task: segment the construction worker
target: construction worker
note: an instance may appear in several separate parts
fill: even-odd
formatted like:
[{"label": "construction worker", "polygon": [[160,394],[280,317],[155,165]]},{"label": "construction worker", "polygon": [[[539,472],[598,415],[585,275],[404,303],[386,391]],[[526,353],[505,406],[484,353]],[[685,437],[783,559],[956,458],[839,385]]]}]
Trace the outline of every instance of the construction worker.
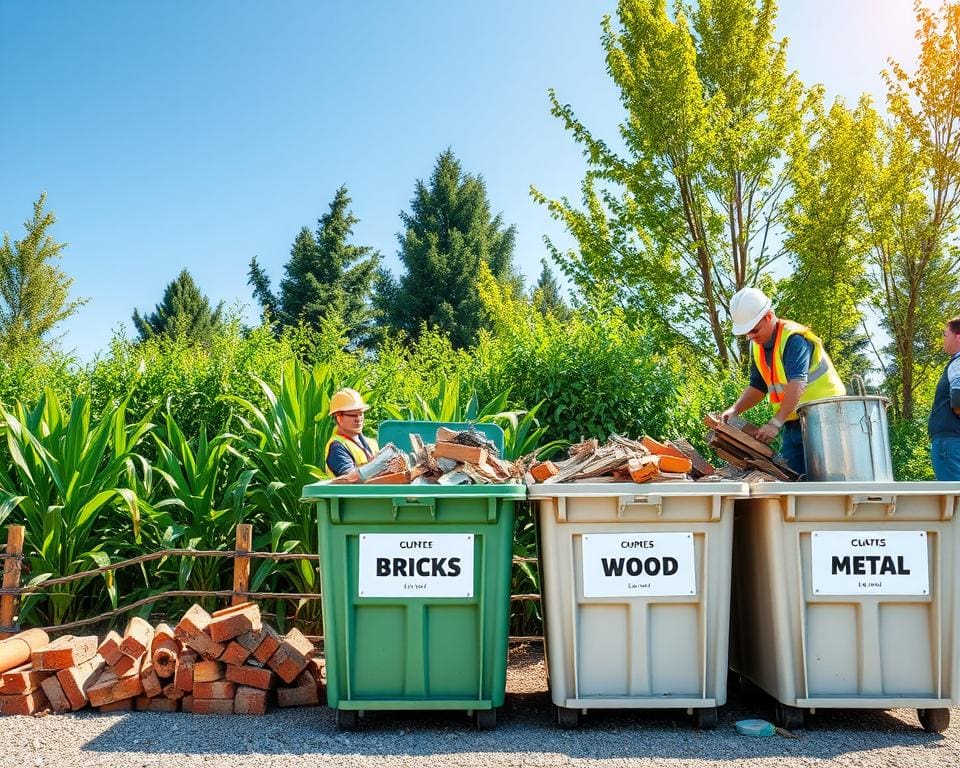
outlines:
[{"label": "construction worker", "polygon": [[732,297],[730,307],[734,335],[744,335],[750,341],[751,355],[750,383],[735,404],[723,411],[720,418],[726,422],[731,416],[745,412],[762,401],[768,394],[775,414],[757,433],[757,438],[768,444],[783,430],[782,454],[788,465],[801,476],[806,471],[800,423],[795,409],[802,403],[846,394],[845,388],[820,339],[804,326],[777,317],[772,309],[772,301],[757,288],[743,288]]},{"label": "construction worker", "polygon": [[936,479],[942,481],[960,481],[960,317],[955,317],[946,322],[943,333],[943,350],[950,358],[936,387],[933,404],[928,421],[928,432],[931,442],[931,458]]},{"label": "construction worker", "polygon": [[334,433],[327,443],[324,451],[326,467],[342,482],[356,483],[360,478],[357,468],[370,461],[379,450],[376,440],[363,436],[364,416],[369,407],[355,389],[345,388],[336,392],[332,397],[330,403],[330,415],[337,422]]}]

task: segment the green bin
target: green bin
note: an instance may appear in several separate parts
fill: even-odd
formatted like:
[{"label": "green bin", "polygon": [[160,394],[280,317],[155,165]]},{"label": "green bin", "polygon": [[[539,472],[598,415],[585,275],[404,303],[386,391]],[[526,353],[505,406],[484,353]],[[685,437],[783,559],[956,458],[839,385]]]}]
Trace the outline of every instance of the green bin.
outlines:
[{"label": "green bin", "polygon": [[[355,728],[359,714],[369,710],[463,710],[475,714],[478,728],[494,728],[497,708],[504,703],[515,504],[526,497],[521,484],[475,485],[346,485],[320,482],[303,487],[303,501],[317,504],[325,644],[328,705],[337,709],[337,726],[342,729]],[[436,428],[465,429],[467,424],[392,421],[381,424],[377,438],[407,450],[411,433],[417,432],[425,442],[434,442]],[[485,424],[482,431],[502,449],[504,435],[498,426]]]}]

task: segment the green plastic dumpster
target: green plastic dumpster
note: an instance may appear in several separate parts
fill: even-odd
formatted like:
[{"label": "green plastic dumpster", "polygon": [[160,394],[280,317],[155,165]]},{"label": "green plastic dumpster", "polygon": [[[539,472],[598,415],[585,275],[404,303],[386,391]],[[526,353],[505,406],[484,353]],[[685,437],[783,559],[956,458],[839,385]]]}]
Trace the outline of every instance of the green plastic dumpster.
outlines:
[{"label": "green plastic dumpster", "polygon": [[[496,708],[504,704],[515,505],[526,496],[523,485],[349,485],[318,483],[303,488],[303,500],[317,505],[325,644],[328,705],[336,709],[338,728],[351,729],[365,710],[464,710],[475,715],[478,729],[492,729],[496,722]],[[377,435],[381,446],[390,441],[407,450],[411,433],[418,433],[425,442],[434,442],[437,428],[464,429],[469,425],[432,422],[383,422]],[[483,424],[483,430],[502,450],[503,434],[499,426]]]},{"label": "green plastic dumpster", "polygon": [[736,482],[671,482],[667,483],[539,484],[528,486],[529,499],[538,505],[539,556],[542,581],[548,683],[560,727],[577,727],[580,714],[602,709],[676,708],[689,710],[698,728],[716,728],[719,708],[726,699],[734,499],[748,496],[748,485]]},{"label": "green plastic dumpster", "polygon": [[916,708],[923,729],[938,732],[948,727],[951,707],[960,704],[960,545],[957,516],[960,483],[858,482],[762,483],[750,485],[750,499],[737,500],[735,512],[731,668],[776,699],[776,720],[785,728],[802,727],[805,712],[829,708]]}]

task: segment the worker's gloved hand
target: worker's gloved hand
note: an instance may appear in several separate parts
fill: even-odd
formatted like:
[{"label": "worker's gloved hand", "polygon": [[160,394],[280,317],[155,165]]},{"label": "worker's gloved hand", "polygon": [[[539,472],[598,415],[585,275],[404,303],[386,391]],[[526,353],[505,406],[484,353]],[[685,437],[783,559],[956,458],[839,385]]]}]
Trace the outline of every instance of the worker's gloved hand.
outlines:
[{"label": "worker's gloved hand", "polygon": [[730,406],[730,407],[724,410],[719,416],[720,422],[727,423],[731,417],[737,415],[734,406]]},{"label": "worker's gloved hand", "polygon": [[358,469],[355,468],[343,476],[345,483],[356,483],[360,481],[360,474]]},{"label": "worker's gloved hand", "polygon": [[756,434],[756,439],[768,444],[774,440],[782,427],[780,423],[774,419],[771,419],[768,423],[761,427],[759,429]]}]

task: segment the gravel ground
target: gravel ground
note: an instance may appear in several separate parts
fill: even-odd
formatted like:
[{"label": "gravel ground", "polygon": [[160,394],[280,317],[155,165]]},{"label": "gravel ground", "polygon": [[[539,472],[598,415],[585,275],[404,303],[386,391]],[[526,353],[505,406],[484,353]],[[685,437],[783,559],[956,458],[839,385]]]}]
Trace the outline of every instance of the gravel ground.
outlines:
[{"label": "gravel ground", "polygon": [[527,646],[512,649],[507,688],[508,694],[495,731],[479,733],[463,714],[371,712],[356,733],[338,733],[332,711],[324,707],[275,711],[263,718],[144,713],[101,715],[93,711],[42,717],[8,717],[0,720],[0,733],[7,748],[0,754],[0,768],[82,766],[194,768],[200,766],[361,766],[378,767],[467,766],[489,768],[504,766],[673,766],[717,766],[725,763],[774,768],[849,766],[909,768],[913,766],[960,766],[960,710],[953,710],[951,728],[940,736],[919,730],[914,710],[866,711],[823,711],[811,718],[808,729],[764,739],[739,737],[733,723],[747,717],[770,716],[767,701],[740,691],[733,691],[715,732],[697,732],[683,712],[630,710],[591,713],[578,731],[562,731],[556,726],[546,687],[541,649]]}]

